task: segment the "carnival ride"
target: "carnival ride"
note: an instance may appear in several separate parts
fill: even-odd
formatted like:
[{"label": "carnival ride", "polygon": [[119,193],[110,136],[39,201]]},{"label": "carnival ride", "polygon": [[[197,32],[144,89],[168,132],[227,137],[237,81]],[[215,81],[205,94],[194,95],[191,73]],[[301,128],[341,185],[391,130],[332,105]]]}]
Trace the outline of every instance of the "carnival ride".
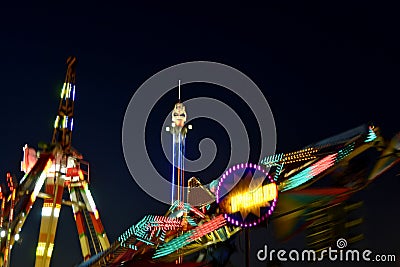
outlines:
[{"label": "carnival ride", "polygon": [[[353,228],[362,223],[362,218],[352,218],[347,215],[361,206],[361,202],[352,203],[350,197],[367,186],[384,172],[400,161],[400,132],[389,143],[385,142],[380,134],[379,128],[372,125],[361,125],[359,127],[308,146],[298,151],[267,156],[259,164],[243,163],[233,166],[206,187],[194,176],[188,180],[187,202],[179,194],[165,215],[148,215],[125,231],[107,250],[93,257],[79,266],[168,266],[174,264],[181,264],[188,266],[224,265],[229,255],[220,259],[205,256],[217,251],[217,246],[224,246],[238,231],[255,227],[265,227],[270,222],[275,223],[276,236],[281,240],[289,239],[300,231],[307,231],[307,245],[318,252],[332,245],[338,237],[346,237],[349,243],[354,243],[363,238],[363,234],[354,234]],[[179,124],[175,122],[177,105],[172,114],[173,126],[180,125],[174,132],[186,134],[185,126],[186,114],[183,104],[178,101],[179,109],[184,111],[184,117]],[[178,153],[179,162],[177,168],[181,179],[178,185],[182,183],[184,168],[181,161],[185,151],[180,144],[172,153]],[[184,138],[173,136],[173,146]],[[174,162],[172,178],[175,172]],[[246,266],[250,263],[246,258]]]},{"label": "carnival ride", "polygon": [[[91,256],[107,249],[110,245],[100,219],[99,214],[89,188],[89,165],[83,159],[81,154],[71,146],[74,117],[75,83],[75,73],[76,57],[69,57],[67,61],[67,70],[65,80],[61,92],[58,112],[54,124],[53,136],[50,144],[40,144],[42,149],[39,154],[32,148],[25,146],[23,160],[21,164],[21,169],[25,174],[18,184],[15,178],[8,174],[8,191],[2,189],[1,200],[2,200],[0,225],[1,229],[1,266],[10,266],[10,256],[12,247],[19,238],[19,234],[28,216],[37,197],[44,198],[41,214],[40,232],[37,245],[35,267],[49,266],[52,254],[60,210],[63,205],[72,206],[83,258],[85,260]],[[63,200],[63,194],[67,190],[71,199]]]},{"label": "carnival ride", "polygon": [[[238,232],[255,227],[265,227],[270,222],[278,225],[274,228],[279,239],[288,239],[300,231],[308,231],[307,244],[316,249],[322,249],[332,244],[340,233],[341,238],[348,232],[347,241],[354,242],[361,239],[362,235],[349,236],[352,232],[347,230],[362,223],[362,218],[347,220],[346,214],[359,207],[361,203],[351,203],[350,196],[363,189],[383,173],[400,161],[400,134],[396,135],[390,142],[386,142],[380,134],[379,128],[372,125],[364,125],[293,152],[267,156],[259,163],[241,163],[231,167],[218,178],[208,185],[204,185],[195,176],[185,182],[184,169],[185,137],[190,125],[186,125],[187,115],[184,105],[179,100],[172,113],[172,124],[167,130],[171,132],[173,149],[172,184],[177,180],[178,192],[172,185],[171,194],[171,206],[164,215],[148,215],[122,233],[117,240],[110,244],[101,223],[97,209],[89,189],[89,166],[71,145],[75,91],[75,57],[70,57],[67,61],[68,68],[64,85],[61,91],[60,103],[54,126],[53,138],[50,144],[42,145],[39,155],[33,148],[25,146],[22,167],[25,174],[19,183],[11,175],[7,175],[8,189],[1,188],[1,215],[0,219],[2,266],[9,266],[11,250],[37,197],[43,198],[42,218],[35,266],[49,266],[51,258],[61,205],[72,205],[84,261],[78,266],[171,266],[177,264],[185,266],[206,266],[213,263],[224,264],[229,255],[219,260],[209,256],[228,243]],[[61,199],[65,190],[70,194],[70,200]],[[186,196],[181,188],[186,183],[189,189]],[[44,192],[40,192],[44,184]]]}]

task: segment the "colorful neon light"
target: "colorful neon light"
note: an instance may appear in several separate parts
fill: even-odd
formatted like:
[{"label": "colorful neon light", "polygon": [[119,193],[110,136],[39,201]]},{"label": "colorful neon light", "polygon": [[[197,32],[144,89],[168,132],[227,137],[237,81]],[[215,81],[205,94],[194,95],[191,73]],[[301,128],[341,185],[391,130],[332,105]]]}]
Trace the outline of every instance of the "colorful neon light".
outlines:
[{"label": "colorful neon light", "polygon": [[57,115],[56,120],[55,118],[54,128],[58,128],[58,125],[60,117]]},{"label": "colorful neon light", "polygon": [[283,164],[279,164],[276,169],[274,177],[275,182],[276,181],[278,180],[279,176],[281,173],[283,169],[284,164],[282,163]]},{"label": "colorful neon light", "polygon": [[75,85],[73,85],[73,97],[72,99],[74,102],[75,98]]},{"label": "colorful neon light", "polygon": [[191,243],[197,239],[203,237],[203,236],[212,232],[225,225],[227,220],[221,215],[219,215],[212,220],[207,222],[200,226],[183,234],[183,235],[177,237],[167,243],[160,246],[156,251],[153,256],[153,258],[159,258],[165,256],[174,252],[178,250]]},{"label": "colorful neon light", "polygon": [[268,205],[268,202],[274,200],[277,196],[277,189],[275,183],[271,183],[258,188],[254,191],[250,191],[240,194],[234,196],[230,198],[231,209],[231,213],[234,213],[243,209],[247,209],[254,206],[263,206]]},{"label": "colorful neon light", "polygon": [[64,82],[63,87],[61,91],[60,97],[61,99],[64,98],[65,90],[66,82],[65,84]]},{"label": "colorful neon light", "polygon": [[209,221],[198,227],[193,230],[193,236],[192,234],[189,240],[191,242],[209,233],[210,233],[223,226],[226,224],[226,219],[221,215],[220,215],[213,219],[214,220]]},{"label": "colorful neon light", "polygon": [[[224,213],[224,217],[230,224],[242,227],[250,227],[255,226],[269,217],[272,213],[276,205],[278,192],[276,185],[273,179],[269,176],[268,176],[266,171],[258,165],[250,163],[238,164],[228,169],[221,177],[216,190],[216,201],[220,206]],[[235,172],[243,170],[244,169],[248,169],[258,171],[269,178],[269,183],[261,187],[256,188],[251,191],[249,189],[250,182],[244,184],[244,191],[234,192],[238,190],[234,189],[222,198],[220,196],[222,187],[230,175],[234,175]],[[248,213],[252,213],[257,216],[257,219],[247,219]],[[269,208],[264,214],[260,214],[260,208]],[[238,217],[232,214],[240,211],[242,219],[238,219]],[[239,185],[243,180],[236,185],[237,189]]]},{"label": "colorful neon light", "polygon": [[377,137],[377,136],[373,130],[372,127],[369,127],[369,132],[367,137],[365,141],[365,143],[370,142],[376,139]]},{"label": "colorful neon light", "polygon": [[354,142],[353,142],[342,149],[338,151],[338,154],[336,158],[335,163],[339,162],[340,161],[346,157],[354,150],[355,144]]},{"label": "colorful neon light", "polygon": [[294,152],[292,152],[284,154],[278,154],[265,157],[261,162],[261,164],[267,167],[270,167],[279,165],[283,163],[287,164],[297,162],[308,160],[316,158],[315,153],[319,150],[315,148],[307,148]]},{"label": "colorful neon light", "polygon": [[325,157],[299,173],[290,178],[286,181],[284,182],[282,191],[286,191],[292,189],[301,185],[307,182],[327,169],[335,164],[336,156],[337,158],[338,153],[334,153]]},{"label": "colorful neon light", "polygon": [[173,203],[175,199],[174,198],[174,193],[175,189],[174,191],[175,181],[175,134],[172,134],[173,138],[173,160],[172,173],[172,177],[171,194],[171,203]]}]

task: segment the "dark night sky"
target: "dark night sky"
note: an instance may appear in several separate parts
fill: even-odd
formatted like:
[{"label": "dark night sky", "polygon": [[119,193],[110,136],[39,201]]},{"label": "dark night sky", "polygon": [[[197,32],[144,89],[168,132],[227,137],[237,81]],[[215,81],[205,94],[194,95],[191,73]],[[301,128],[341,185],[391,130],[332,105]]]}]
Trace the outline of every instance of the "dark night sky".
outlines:
[{"label": "dark night sky", "polygon": [[[104,5],[82,6],[74,4],[42,7],[1,7],[0,12],[0,50],[2,54],[0,67],[1,87],[1,143],[0,172],[3,178],[8,170],[20,177],[19,166],[22,154],[22,146],[26,143],[36,147],[39,141],[50,141],[53,122],[57,110],[60,89],[65,73],[65,59],[72,54],[78,57],[77,78],[77,90],[73,144],[91,164],[91,189],[110,240],[114,241],[120,233],[146,214],[162,213],[168,208],[141,191],[131,177],[124,161],[121,142],[122,121],[127,106],[136,89],[152,75],[166,67],[179,63],[196,60],[214,61],[230,65],[248,75],[263,91],[274,114],[278,137],[277,152],[290,151],[332,135],[371,121],[381,127],[384,137],[391,138],[400,128],[398,123],[399,55],[400,40],[398,33],[400,19],[397,13],[398,6],[364,1],[350,1],[325,3],[296,1],[295,3],[274,3],[267,6],[232,3],[225,6],[206,5],[173,7],[166,4],[147,6],[122,6],[115,8]],[[377,248],[387,253],[399,253],[398,244],[400,219],[397,211],[400,198],[398,191],[400,185],[397,168],[371,185],[360,196],[366,203],[366,246]],[[71,210],[67,207],[61,211],[52,266],[72,266],[80,261],[79,244]],[[15,244],[11,266],[33,266],[40,219],[40,203],[36,203],[22,232],[23,244]],[[208,131],[206,127],[196,130],[200,136]],[[254,242],[260,244],[267,242],[265,237]],[[173,101],[170,107],[164,107],[166,113],[172,109]],[[216,171],[226,166],[215,166]]]}]

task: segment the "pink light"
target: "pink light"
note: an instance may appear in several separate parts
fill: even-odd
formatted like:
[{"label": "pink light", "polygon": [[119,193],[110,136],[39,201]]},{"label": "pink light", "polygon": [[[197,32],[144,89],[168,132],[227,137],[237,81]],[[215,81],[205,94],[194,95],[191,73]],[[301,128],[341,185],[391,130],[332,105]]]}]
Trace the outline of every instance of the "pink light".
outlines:
[{"label": "pink light", "polygon": [[334,164],[334,161],[337,155],[337,153],[336,153],[329,155],[319,161],[313,165],[311,167],[311,175],[314,176],[315,176],[321,173],[330,167]]}]

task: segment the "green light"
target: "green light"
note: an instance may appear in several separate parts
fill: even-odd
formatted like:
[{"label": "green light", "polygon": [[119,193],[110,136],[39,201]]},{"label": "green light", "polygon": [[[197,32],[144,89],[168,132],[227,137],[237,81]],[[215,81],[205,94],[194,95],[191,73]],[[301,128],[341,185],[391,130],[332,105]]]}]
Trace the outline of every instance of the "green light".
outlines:
[{"label": "green light", "polygon": [[159,258],[168,255],[190,243],[191,243],[190,238],[190,237],[193,233],[193,231],[190,231],[172,240],[167,243],[160,246],[156,251],[153,256],[153,258]]},{"label": "green light", "polygon": [[277,181],[279,177],[279,176],[281,173],[283,169],[283,165],[285,164],[281,163],[283,164],[278,164],[274,177],[274,180]]},{"label": "green light", "polygon": [[276,165],[277,162],[281,161],[284,155],[284,154],[280,153],[282,154],[271,155],[264,158],[261,162],[261,164],[267,166],[265,167],[270,167]]},{"label": "green light", "polygon": [[282,191],[284,191],[289,190],[298,186],[306,182],[312,178],[311,169],[309,166],[308,168],[302,171],[294,176],[288,180],[284,187]]},{"label": "green light", "polygon": [[376,139],[377,137],[377,136],[374,131],[370,128],[369,127],[369,132],[367,138],[366,137],[365,143],[370,142]]},{"label": "green light", "polygon": [[342,149],[338,151],[338,155],[335,161],[335,163],[339,162],[340,161],[349,155],[354,149],[355,143],[353,142]]}]

